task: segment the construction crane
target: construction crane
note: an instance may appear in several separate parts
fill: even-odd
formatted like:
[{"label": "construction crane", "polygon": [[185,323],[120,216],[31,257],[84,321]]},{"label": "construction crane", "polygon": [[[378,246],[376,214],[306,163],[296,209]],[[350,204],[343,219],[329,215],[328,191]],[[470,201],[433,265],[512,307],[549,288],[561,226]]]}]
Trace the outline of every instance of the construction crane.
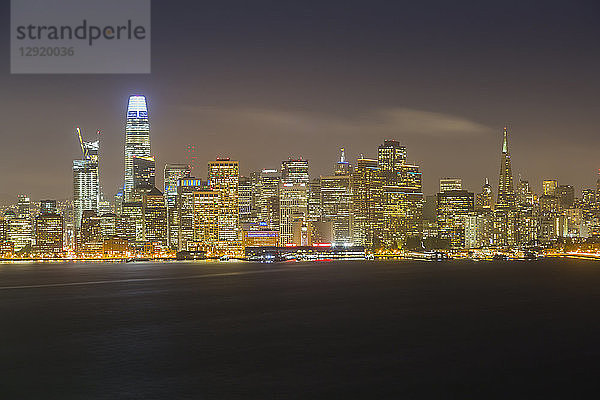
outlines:
[{"label": "construction crane", "polygon": [[81,131],[79,127],[76,127],[76,132],[78,136],[80,144],[82,151],[84,161],[85,160],[89,159],[89,154],[87,149],[85,145],[83,140]]}]

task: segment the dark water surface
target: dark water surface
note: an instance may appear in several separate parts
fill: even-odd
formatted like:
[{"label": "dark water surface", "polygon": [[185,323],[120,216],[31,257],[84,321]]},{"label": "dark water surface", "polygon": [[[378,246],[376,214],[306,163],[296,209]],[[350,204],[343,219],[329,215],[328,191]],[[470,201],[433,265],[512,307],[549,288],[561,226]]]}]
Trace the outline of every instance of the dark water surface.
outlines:
[{"label": "dark water surface", "polygon": [[194,398],[468,398],[578,398],[588,390],[598,391],[600,367],[600,263],[589,261],[552,260],[534,262],[490,263],[342,262],[263,265],[242,263],[24,264],[0,265],[0,399]]}]

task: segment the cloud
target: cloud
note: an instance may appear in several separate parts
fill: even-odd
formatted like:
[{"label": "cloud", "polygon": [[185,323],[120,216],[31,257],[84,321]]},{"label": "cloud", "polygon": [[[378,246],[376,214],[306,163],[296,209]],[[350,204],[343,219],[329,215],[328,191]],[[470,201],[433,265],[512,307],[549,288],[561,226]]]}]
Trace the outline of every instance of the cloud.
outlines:
[{"label": "cloud", "polygon": [[460,116],[406,108],[394,108],[372,111],[350,116],[328,115],[312,112],[249,108],[187,107],[186,111],[193,114],[194,119],[198,120],[197,126],[202,126],[209,130],[209,134],[218,134],[235,135],[243,132],[264,137],[278,136],[319,138],[325,135],[330,138],[349,138],[364,135],[394,138],[402,138],[410,136],[427,136],[437,138],[464,138],[491,134],[492,129],[484,125]]}]

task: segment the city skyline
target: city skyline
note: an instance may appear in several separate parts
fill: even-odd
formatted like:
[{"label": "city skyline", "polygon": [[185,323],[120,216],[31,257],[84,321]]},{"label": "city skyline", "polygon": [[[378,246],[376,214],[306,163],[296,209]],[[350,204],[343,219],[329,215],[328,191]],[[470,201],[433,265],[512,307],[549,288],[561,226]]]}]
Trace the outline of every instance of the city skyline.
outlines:
[{"label": "city skyline", "polygon": [[595,188],[584,189],[580,198],[572,186],[554,179],[542,180],[543,191],[536,194],[528,180],[515,179],[512,164],[512,139],[508,126],[503,126],[496,196],[487,176],[480,190],[469,191],[461,177],[446,176],[439,179],[439,189],[434,196],[424,192],[422,167],[410,158],[411,151],[398,140],[386,139],[377,146],[377,157],[360,156],[354,165],[347,159],[345,146],[339,149],[339,158],[331,162],[328,174],[311,174],[310,161],[300,155],[283,159],[278,169],[262,168],[245,176],[240,173],[240,162],[223,155],[207,161],[206,175],[184,163],[166,163],[158,172],[163,171],[164,182],[157,180],[157,152],[151,153],[152,134],[149,102],[144,94],[129,95],[125,116],[122,184],[113,197],[106,197],[98,171],[103,162],[99,130],[95,141],[86,141],[80,127],[75,130],[81,153],[73,162],[73,197],[63,204],[51,199],[41,200],[39,210],[29,196],[20,194],[16,205],[4,211],[0,221],[0,239],[5,255],[35,254],[44,257],[121,257],[133,255],[159,257],[245,257],[250,260],[281,256],[279,250],[301,258],[305,247],[312,254],[324,244],[318,256],[357,257],[393,255],[413,250],[458,251],[477,249],[479,256],[487,257],[496,249],[524,253],[544,246],[550,250],[569,241],[594,245],[600,235],[600,177]]},{"label": "city skyline", "polygon": [[[113,189],[108,185],[103,185],[102,182],[110,182],[119,179],[112,176],[107,177],[102,172],[102,168],[106,162],[102,162],[96,167],[99,172],[99,181],[98,195],[102,194],[109,198],[122,191],[129,181],[127,177],[133,173],[133,158],[150,158],[156,170],[161,171],[169,164],[185,165],[187,160],[186,149],[181,149],[181,158],[176,160],[165,160],[160,157],[160,149],[151,155],[150,148],[151,138],[150,127],[152,123],[148,123],[149,108],[146,96],[138,92],[128,96],[126,111],[122,119],[127,121],[121,133],[126,154],[124,160],[126,167],[126,183]],[[335,170],[331,166],[342,149],[346,162],[352,164],[352,160],[356,161],[362,158],[373,158],[376,147],[372,144],[370,153],[355,149],[353,158],[345,155],[347,147],[342,143],[336,149],[337,154],[332,154],[332,160],[313,160],[298,153],[289,152],[287,157],[283,156],[279,160],[277,156],[270,157],[274,160],[268,164],[254,170],[244,166],[244,162],[240,159],[240,176],[248,176],[253,172],[257,172],[275,167],[284,159],[303,158],[311,162],[310,177],[313,178],[330,175]],[[130,131],[137,128],[130,128],[131,120],[128,116],[130,110],[137,113],[140,109],[145,115],[141,129],[146,131],[141,139],[134,139],[144,148],[138,151],[139,155],[127,157],[128,152],[132,153],[134,144],[128,145],[131,136]],[[562,183],[573,185],[571,182],[565,182],[554,176],[544,176],[538,179],[531,179],[526,170],[521,169],[511,174],[515,186],[519,183],[520,178],[528,182],[533,191],[537,193],[543,192],[543,181],[550,180],[556,180]],[[63,196],[54,196],[42,193],[36,197],[30,194],[36,192],[35,187],[30,187],[31,190],[15,193],[0,192],[0,204],[9,205],[13,203],[21,193],[38,200],[53,198],[64,200],[71,198],[71,194],[67,193]],[[423,178],[423,184],[425,194],[435,194],[441,178],[457,178],[463,181],[470,181],[463,176],[448,174],[442,174],[436,177],[427,177]],[[114,152],[115,149],[108,149],[101,143],[107,134],[101,129],[96,129],[97,140],[93,142],[84,142],[70,141],[81,146],[94,146],[95,161],[98,165],[98,154],[109,151]],[[496,194],[499,187],[497,181],[498,173],[487,176],[482,176],[480,181],[463,184],[463,188],[477,192],[481,187],[483,182],[491,180]],[[502,135],[496,134],[500,139],[500,146],[504,152],[507,131],[511,132],[511,152],[514,151],[512,130],[509,128],[510,124],[505,124],[497,131],[502,131]],[[575,193],[580,194],[584,189],[593,188],[595,183],[593,179],[597,175],[591,175],[588,170],[589,181],[576,188]],[[204,179],[208,178],[204,168],[197,168],[191,172],[193,177]],[[196,158],[197,161],[209,161],[216,158],[229,156],[226,150],[219,152],[215,150],[215,155],[211,158],[204,160]],[[84,129],[77,125],[70,134],[71,140],[73,133],[79,135],[80,140]],[[156,187],[162,187],[163,174],[156,174]],[[315,172],[315,164],[322,165],[321,172]],[[390,140],[398,138],[387,137],[382,140]],[[427,170],[427,166],[420,165],[422,169]],[[131,183],[133,191],[133,177],[131,177]],[[594,171],[600,175],[600,169]],[[84,152],[83,160],[87,156]],[[132,172],[127,172],[130,168]],[[132,107],[132,98],[134,102]],[[402,140],[398,141],[403,144]]]}]

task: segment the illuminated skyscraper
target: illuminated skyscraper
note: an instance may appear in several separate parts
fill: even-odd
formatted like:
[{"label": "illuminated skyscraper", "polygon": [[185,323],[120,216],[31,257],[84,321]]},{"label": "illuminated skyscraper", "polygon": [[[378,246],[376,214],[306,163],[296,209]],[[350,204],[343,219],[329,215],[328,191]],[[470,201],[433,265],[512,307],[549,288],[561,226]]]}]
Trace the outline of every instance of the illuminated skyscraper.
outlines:
[{"label": "illuminated skyscraper", "polygon": [[316,178],[311,180],[309,184],[308,215],[310,221],[317,221],[322,217],[323,213],[322,205],[321,188],[321,183],[320,178]]},{"label": "illuminated skyscraper", "polygon": [[48,214],[57,213],[57,204],[56,200],[41,200],[40,203],[40,214]]},{"label": "illuminated skyscraper", "polygon": [[508,144],[508,132],[507,127],[504,127],[503,134],[503,140],[501,158],[501,162],[499,180],[498,199],[496,205],[497,208],[501,210],[514,210],[516,202],[514,188],[510,154]]},{"label": "illuminated skyscraper", "polygon": [[352,167],[350,163],[347,161],[344,148],[340,148],[340,158],[338,162],[336,163],[334,173],[335,171],[335,175],[350,175],[352,171]]},{"label": "illuminated skyscraper", "polygon": [[[422,235],[422,229],[424,197],[422,191],[422,175],[417,165],[402,164],[394,175],[393,180],[395,184],[386,183],[383,187],[383,232],[382,236],[384,246],[389,249],[402,248],[407,245],[409,240],[418,241]],[[389,179],[389,173],[384,173],[386,180]]]},{"label": "illuminated skyscraper", "polygon": [[309,161],[304,159],[300,158],[296,159],[290,158],[287,160],[282,161],[281,172],[281,179],[283,183],[289,183],[293,184],[300,183],[309,184]]},{"label": "illuminated skyscraper", "polygon": [[239,203],[238,199],[239,177],[239,165],[238,161],[233,161],[228,158],[219,158],[215,161],[209,162],[208,167],[208,182],[210,189],[219,192],[219,216],[218,220],[219,228],[219,239],[220,245],[223,251],[228,254],[242,251],[241,246],[241,232],[239,220]]},{"label": "illuminated skyscraper", "polygon": [[395,140],[385,140],[383,144],[378,147],[378,164],[382,172],[388,180],[388,184],[394,184],[395,175],[400,171],[400,166],[406,162],[407,154],[405,146],[401,146],[399,142]]},{"label": "illuminated skyscraper", "polygon": [[[193,206],[193,238],[196,250],[204,250],[210,255],[219,255],[219,191],[204,190],[202,191],[196,191],[192,192]],[[188,248],[190,247],[190,243],[188,243]]]},{"label": "illuminated skyscraper", "polygon": [[177,250],[188,250],[188,243],[192,243],[195,239],[194,226],[194,193],[208,190],[207,184],[199,179],[191,177],[186,177],[178,180],[177,187],[177,232]]},{"label": "illuminated skyscraper", "polygon": [[253,187],[251,178],[249,177],[240,176],[239,180],[238,193],[239,216],[240,220],[240,224],[248,223],[252,222],[253,218],[253,200],[254,198],[252,189]]},{"label": "illuminated skyscraper", "polygon": [[130,197],[130,201],[142,201],[143,195],[152,191],[155,187],[155,158],[152,156],[145,157],[139,156],[133,156],[134,189]]},{"label": "illuminated skyscraper", "polygon": [[83,140],[81,132],[77,127],[82,153],[82,159],[73,161],[73,177],[74,199],[74,219],[76,231],[80,228],[83,211],[89,210],[97,212],[99,207],[100,197],[99,170],[99,141],[87,142]]},{"label": "illuminated skyscraper", "polygon": [[163,193],[155,187],[150,192],[143,194],[142,209],[144,221],[144,240],[148,242],[158,243],[163,247],[167,245],[167,211],[164,200]]},{"label": "illuminated skyscraper", "polygon": [[336,165],[335,174],[332,176],[321,176],[320,181],[320,186],[323,212],[322,217],[326,220],[331,220],[333,225],[333,244],[338,245],[349,245],[353,243],[353,226],[352,222],[353,218],[352,208],[352,180],[350,166],[345,160],[343,148],[340,160]]},{"label": "illuminated skyscraper", "polygon": [[307,224],[308,206],[308,188],[306,183],[281,183],[279,191],[280,222],[279,227],[279,239],[281,245],[286,245],[293,244],[300,245],[301,243],[294,243],[294,226],[301,228],[303,224]]},{"label": "illuminated skyscraper", "polygon": [[383,224],[383,195],[384,177],[382,174],[377,160],[373,159],[359,158],[352,174],[353,195],[353,243],[356,245],[361,245],[372,251],[380,248],[382,244]]},{"label": "illuminated skyscraper", "polygon": [[543,195],[539,197],[538,230],[537,237],[542,242],[550,242],[556,240],[558,236],[558,219],[560,206],[558,197],[550,195]]},{"label": "illuminated skyscraper", "polygon": [[135,202],[124,202],[122,207],[121,222],[121,226],[119,230],[122,232],[120,236],[125,237],[132,242],[142,242],[145,240],[144,235],[144,223],[143,204],[140,200]]},{"label": "illuminated skyscraper", "polygon": [[176,248],[178,240],[178,231],[179,219],[177,211],[178,180],[191,176],[191,167],[187,164],[166,164],[164,170],[164,192],[165,202],[167,209],[167,227],[168,245]]},{"label": "illuminated skyscraper", "polygon": [[279,189],[281,181],[281,174],[278,170],[272,169],[264,169],[259,173],[255,187],[256,192],[255,195],[256,199],[255,204],[258,222],[264,225],[264,229],[277,231],[279,227],[280,212],[279,205]]},{"label": "illuminated skyscraper", "polygon": [[573,207],[575,198],[574,193],[574,187],[571,185],[559,185],[556,192],[559,199],[561,209],[567,209]]},{"label": "illuminated skyscraper", "polygon": [[392,249],[403,247],[409,239],[422,237],[422,214],[424,200],[422,190],[422,177],[418,165],[410,165],[406,163],[407,157],[406,147],[395,140],[385,140],[383,144],[378,147],[378,165],[382,179],[382,222],[380,235],[383,247]]},{"label": "illuminated skyscraper", "polygon": [[128,202],[132,200],[135,185],[134,178],[134,157],[151,157],[150,146],[150,133],[148,113],[145,96],[130,96],[127,109],[125,136],[125,168],[124,191],[124,201]]},{"label": "illuminated skyscraper", "polygon": [[36,217],[35,226],[35,249],[38,254],[47,255],[53,255],[57,256],[63,254],[64,228],[64,223],[63,218],[60,214],[56,214],[56,210],[54,206],[54,210],[46,210]]},{"label": "illuminated skyscraper", "polygon": [[498,246],[512,246],[516,244],[516,198],[514,188],[510,154],[508,144],[508,129],[504,126],[499,180],[498,197],[495,207],[494,222],[494,243]]},{"label": "illuminated skyscraper", "polygon": [[7,240],[13,243],[15,253],[31,246],[34,244],[33,223],[30,211],[30,198],[25,195],[19,195],[17,206],[18,210],[16,215],[6,217],[7,231]]},{"label": "illuminated skyscraper", "polygon": [[543,195],[548,196],[557,196],[558,182],[557,180],[544,180],[543,183]]},{"label": "illuminated skyscraper", "polygon": [[100,218],[95,210],[84,210],[81,222],[80,233],[78,237],[77,248],[77,252],[82,256],[97,256],[101,254],[103,249],[103,242],[100,222]]},{"label": "illuminated skyscraper", "polygon": [[465,218],[474,211],[474,194],[465,190],[450,190],[438,193],[437,204],[438,204],[437,219],[440,239],[447,240],[452,248],[463,248],[467,244],[465,240],[465,222],[473,223],[470,220]]},{"label": "illuminated skyscraper", "polygon": [[517,202],[520,204],[529,204],[533,205],[534,203],[535,197],[530,188],[529,181],[520,178],[519,181],[517,195]]},{"label": "illuminated skyscraper", "polygon": [[440,179],[440,192],[443,192],[451,190],[462,190],[462,179],[460,178],[444,178]]},{"label": "illuminated skyscraper", "polygon": [[[476,195],[475,202],[475,210],[492,210],[493,206],[493,191],[491,186],[487,178],[486,179],[481,192]],[[440,191],[443,192],[443,190]]]}]

